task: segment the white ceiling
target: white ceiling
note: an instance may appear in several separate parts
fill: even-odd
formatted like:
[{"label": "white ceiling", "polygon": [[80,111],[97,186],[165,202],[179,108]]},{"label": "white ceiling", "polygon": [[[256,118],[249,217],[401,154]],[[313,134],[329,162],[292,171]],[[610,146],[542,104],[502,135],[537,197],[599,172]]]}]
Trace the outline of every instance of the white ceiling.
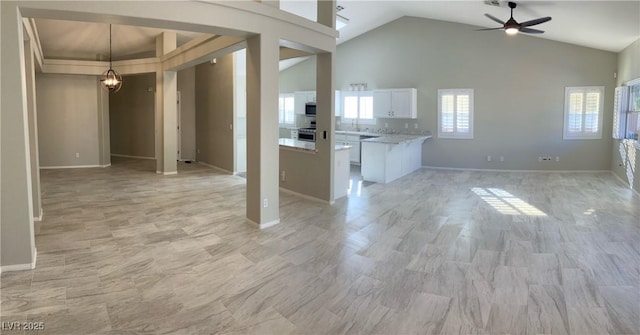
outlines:
[{"label": "white ceiling", "polygon": [[[518,6],[514,12],[514,18],[520,22],[550,15],[554,20],[535,27],[544,30],[545,34],[535,36],[615,52],[619,52],[640,37],[640,0],[628,1],[543,1],[529,0],[517,2]],[[462,23],[484,28],[497,27],[496,23],[485,17],[485,12],[507,21],[510,9],[501,0],[501,7],[488,6],[481,1],[410,1],[338,0],[338,4],[344,7],[340,14],[349,19],[349,24],[340,30],[339,44],[403,16],[413,16]],[[107,24],[36,19],[36,24],[45,58],[96,60],[99,54],[107,60],[109,48],[109,29]],[[154,56],[155,51],[155,38],[161,31],[160,29],[118,25],[113,25],[113,60],[128,59]],[[280,0],[280,6],[284,10],[315,20],[316,16],[316,0]],[[178,46],[202,34],[199,33],[177,31]],[[501,34],[501,31],[476,32],[470,26],[470,34]]]},{"label": "white ceiling", "polygon": [[[528,0],[526,1],[515,1],[518,5],[514,12],[514,18],[520,22],[547,16],[552,16],[552,21],[534,27],[546,31],[541,35],[535,35],[538,37],[605,50],[615,52],[619,52],[640,37],[640,0],[628,1],[548,1]],[[470,1],[458,1],[454,0],[442,1],[404,1],[338,0],[338,4],[345,8],[339,13],[350,20],[349,24],[340,31],[339,44],[368,31],[403,16],[413,16],[462,23],[485,28],[492,28],[500,26],[484,16],[486,12],[505,21],[509,18],[510,12],[506,1],[500,1],[501,7],[488,6],[482,0]],[[315,20],[316,16],[316,7],[315,0],[280,0],[281,9]],[[500,31],[477,32],[478,33],[504,33]]]}]

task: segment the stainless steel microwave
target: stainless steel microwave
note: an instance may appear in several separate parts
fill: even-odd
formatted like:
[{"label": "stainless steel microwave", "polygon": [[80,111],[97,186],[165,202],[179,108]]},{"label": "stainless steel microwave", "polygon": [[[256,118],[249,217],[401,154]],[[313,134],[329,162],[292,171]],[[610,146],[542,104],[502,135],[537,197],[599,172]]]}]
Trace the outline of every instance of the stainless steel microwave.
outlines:
[{"label": "stainless steel microwave", "polygon": [[305,115],[310,116],[315,116],[316,114],[316,103],[314,102],[309,102],[305,104]]}]

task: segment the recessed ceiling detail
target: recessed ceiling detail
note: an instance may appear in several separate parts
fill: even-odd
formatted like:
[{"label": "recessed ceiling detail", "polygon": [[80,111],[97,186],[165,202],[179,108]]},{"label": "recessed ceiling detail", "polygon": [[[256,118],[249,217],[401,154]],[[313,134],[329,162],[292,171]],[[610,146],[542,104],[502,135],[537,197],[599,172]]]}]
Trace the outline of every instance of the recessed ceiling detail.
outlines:
[{"label": "recessed ceiling detail", "polygon": [[[100,23],[69,21],[45,19],[35,19],[36,26],[40,40],[44,57],[50,59],[97,60],[107,60],[109,56],[109,23]],[[114,24],[112,28],[113,46],[113,61],[152,57],[155,56],[156,45],[155,38],[162,32],[167,30],[152,28]],[[204,35],[200,33],[176,31],[178,47],[194,38]]]}]

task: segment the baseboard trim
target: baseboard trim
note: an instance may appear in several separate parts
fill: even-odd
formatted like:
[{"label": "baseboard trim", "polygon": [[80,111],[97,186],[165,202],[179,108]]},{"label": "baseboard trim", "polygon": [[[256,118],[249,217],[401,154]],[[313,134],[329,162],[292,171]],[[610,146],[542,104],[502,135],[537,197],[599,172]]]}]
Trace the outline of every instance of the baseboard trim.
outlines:
[{"label": "baseboard trim", "polygon": [[111,163],[104,165],[100,165],[101,168],[104,168],[112,166],[111,165]]},{"label": "baseboard trim", "polygon": [[39,212],[39,216],[38,217],[34,217],[34,221],[38,222],[42,221],[43,215],[43,209],[41,208]]},{"label": "baseboard trim", "polygon": [[257,223],[253,221],[248,218],[246,218],[247,222],[259,228],[259,229],[263,229],[276,225],[280,223],[280,219],[274,220],[266,223],[260,224]]},{"label": "baseboard trim", "polygon": [[141,156],[124,155],[120,154],[113,154],[112,152],[111,156],[126,158],[143,159],[151,160],[155,160],[156,159],[155,157]]},{"label": "baseboard trim", "polygon": [[315,197],[307,195],[297,192],[281,187],[279,187],[279,190],[285,193],[286,193],[300,197],[305,199],[326,204],[330,204],[330,205],[334,204],[334,201],[329,201],[325,200]]},{"label": "baseboard trim", "polygon": [[520,170],[498,169],[487,169],[465,168],[456,168],[444,167],[426,166],[422,166],[422,168],[427,169],[438,170],[461,171],[466,171],[489,172],[510,172],[537,173],[602,173],[611,172],[611,170]]},{"label": "baseboard trim", "polygon": [[234,173],[228,170],[200,161],[197,162],[197,163],[215,170],[217,170],[226,174],[233,175],[234,175]]},{"label": "baseboard trim", "polygon": [[616,172],[611,171],[611,174],[624,185],[634,192],[636,195],[640,196],[640,192],[639,192],[632,187],[628,181],[626,181],[615,173]]},{"label": "baseboard trim", "polygon": [[40,169],[44,170],[53,169],[67,169],[86,168],[103,168],[108,166],[100,165],[74,165],[72,166],[40,166]]},{"label": "baseboard trim", "polygon": [[166,176],[167,175],[176,175],[179,173],[176,171],[172,171],[168,172],[163,172],[162,174]]},{"label": "baseboard trim", "polygon": [[9,272],[20,271],[31,270],[35,269],[36,265],[37,255],[37,249],[35,249],[34,253],[34,257],[31,263],[20,264],[8,265],[0,266],[0,274],[4,272]]}]

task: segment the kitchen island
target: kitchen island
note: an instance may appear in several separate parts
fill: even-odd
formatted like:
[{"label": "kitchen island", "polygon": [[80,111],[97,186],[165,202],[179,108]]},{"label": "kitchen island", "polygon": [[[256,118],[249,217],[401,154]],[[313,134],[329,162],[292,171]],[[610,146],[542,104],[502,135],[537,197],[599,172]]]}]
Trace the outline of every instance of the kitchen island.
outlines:
[{"label": "kitchen island", "polygon": [[383,135],[378,137],[361,140],[361,172],[363,180],[381,183],[388,183],[419,169],[422,165],[422,146],[423,142],[432,137],[425,135],[403,135],[396,134],[392,135]]}]

